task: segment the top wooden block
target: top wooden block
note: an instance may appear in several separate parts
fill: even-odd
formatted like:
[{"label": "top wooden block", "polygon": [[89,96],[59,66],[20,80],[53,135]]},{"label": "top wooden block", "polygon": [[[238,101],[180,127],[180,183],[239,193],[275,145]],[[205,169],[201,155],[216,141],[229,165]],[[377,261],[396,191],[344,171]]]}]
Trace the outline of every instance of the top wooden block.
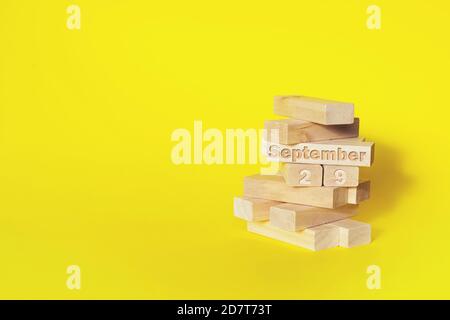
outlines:
[{"label": "top wooden block", "polygon": [[302,96],[276,96],[274,99],[274,113],[279,115],[326,125],[352,124],[354,121],[354,105],[349,103],[334,101]]}]

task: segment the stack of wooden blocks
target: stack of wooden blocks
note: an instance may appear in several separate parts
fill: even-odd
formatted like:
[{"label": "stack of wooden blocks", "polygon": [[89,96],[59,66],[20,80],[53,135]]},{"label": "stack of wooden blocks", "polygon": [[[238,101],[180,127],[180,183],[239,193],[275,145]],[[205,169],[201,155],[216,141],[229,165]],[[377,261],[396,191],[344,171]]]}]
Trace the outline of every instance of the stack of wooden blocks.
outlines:
[{"label": "stack of wooden blocks", "polygon": [[255,175],[244,178],[244,196],[234,198],[234,215],[247,221],[248,231],[315,251],[335,247],[350,247],[371,243],[371,225],[348,218],[357,214],[358,204],[370,197],[370,181],[360,179],[360,167],[370,167],[373,161],[374,143],[359,137],[359,119],[354,117],[354,104],[300,96],[281,96],[274,99],[274,113],[289,118],[287,119],[266,121],[265,128],[268,134],[264,142],[264,152],[269,160],[283,163],[282,170],[275,175]]}]

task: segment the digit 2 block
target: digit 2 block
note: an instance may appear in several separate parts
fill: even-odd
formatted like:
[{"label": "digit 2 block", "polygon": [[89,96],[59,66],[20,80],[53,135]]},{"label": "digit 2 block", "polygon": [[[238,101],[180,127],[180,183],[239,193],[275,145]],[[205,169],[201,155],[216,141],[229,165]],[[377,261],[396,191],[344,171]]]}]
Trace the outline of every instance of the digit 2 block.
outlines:
[{"label": "digit 2 block", "polygon": [[288,163],[284,165],[283,174],[285,181],[288,186],[302,186],[306,187],[315,186],[322,186],[323,170],[321,165],[307,164],[302,164]]},{"label": "digit 2 block", "polygon": [[343,166],[323,165],[323,180],[324,186],[333,186],[350,187],[354,187],[358,186],[359,182],[359,167]]}]

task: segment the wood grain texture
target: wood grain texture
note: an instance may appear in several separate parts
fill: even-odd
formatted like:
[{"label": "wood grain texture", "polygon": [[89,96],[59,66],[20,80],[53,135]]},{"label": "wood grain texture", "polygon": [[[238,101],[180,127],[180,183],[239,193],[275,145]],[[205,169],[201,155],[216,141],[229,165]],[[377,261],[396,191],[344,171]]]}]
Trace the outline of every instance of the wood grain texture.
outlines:
[{"label": "wood grain texture", "polygon": [[264,221],[269,219],[269,215],[270,207],[272,206],[281,204],[281,202],[269,200],[255,198],[245,197],[234,197],[234,215],[239,218],[248,221]]},{"label": "wood grain texture", "polygon": [[300,231],[309,228],[344,219],[347,219],[357,214],[357,206],[352,205],[348,205],[335,209],[327,209],[301,205],[287,203],[283,203],[271,207],[269,217],[270,225],[287,231]]},{"label": "wood grain texture", "polygon": [[296,232],[286,231],[272,226],[267,222],[248,222],[247,227],[248,231],[274,239],[281,241],[314,251],[317,251],[338,246],[339,242],[339,228],[329,225],[324,225]]},{"label": "wood grain texture", "polygon": [[356,187],[352,187],[348,188],[348,194],[347,198],[349,204],[357,204],[370,198],[370,181],[366,181],[360,182],[358,186]]},{"label": "wood grain texture", "polygon": [[[358,137],[359,131],[359,118],[355,118],[353,124],[339,125],[323,125],[311,122],[301,120],[293,119],[269,120],[265,122],[265,128],[267,131],[269,141],[277,142],[283,144],[296,144],[300,143],[321,141],[325,140],[340,139]],[[277,133],[278,137],[278,141],[272,139],[272,133]]]},{"label": "wood grain texture", "polygon": [[335,186],[354,187],[358,186],[359,182],[359,167],[345,166],[341,166],[323,165],[323,186]]},{"label": "wood grain texture", "polygon": [[285,184],[283,177],[279,176],[253,175],[244,178],[244,196],[249,197],[306,205],[327,208],[335,208],[347,204],[348,188],[342,187],[292,187]]},{"label": "wood grain texture", "polygon": [[307,164],[302,164],[286,163],[283,167],[282,171],[285,182],[288,186],[299,186],[303,187],[314,186],[322,186],[323,178],[323,169],[321,165]]},{"label": "wood grain texture", "polygon": [[354,220],[346,219],[330,223],[330,225],[335,226],[339,228],[339,246],[349,248],[361,245],[368,244],[371,242],[371,228],[370,224],[360,222]]},{"label": "wood grain texture", "polygon": [[341,102],[310,97],[300,96],[276,96],[274,99],[274,113],[279,115],[326,125],[350,124],[354,122],[354,105],[351,103]]}]

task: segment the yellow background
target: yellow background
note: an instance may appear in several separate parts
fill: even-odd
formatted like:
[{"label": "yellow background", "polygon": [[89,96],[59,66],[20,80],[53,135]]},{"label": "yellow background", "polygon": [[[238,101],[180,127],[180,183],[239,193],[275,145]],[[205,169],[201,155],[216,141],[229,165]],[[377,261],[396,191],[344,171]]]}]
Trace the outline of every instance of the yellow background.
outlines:
[{"label": "yellow background", "polygon": [[[358,298],[450,298],[449,111],[450,2],[446,1],[227,1],[4,1],[0,9],[0,247],[0,298]],[[360,220],[373,224],[374,237],[372,245],[350,249],[338,248],[315,253],[248,233],[243,222],[232,216],[232,197],[241,194],[243,177],[258,172],[258,165],[208,165],[174,166],[170,159],[172,131],[178,128],[193,130],[193,120],[202,120],[205,128],[261,128],[265,119],[273,118],[272,97],[278,94],[301,94],[354,102],[361,121],[361,134],[376,143],[375,165],[367,171],[372,181],[372,198],[361,206]],[[382,267],[382,289],[370,291],[366,286],[366,267],[373,264]],[[375,2],[382,10],[382,30],[366,29],[367,7]],[[66,267],[73,264],[81,266],[82,290],[66,289]],[[66,7],[74,2],[81,7],[81,30],[68,30]]]}]

